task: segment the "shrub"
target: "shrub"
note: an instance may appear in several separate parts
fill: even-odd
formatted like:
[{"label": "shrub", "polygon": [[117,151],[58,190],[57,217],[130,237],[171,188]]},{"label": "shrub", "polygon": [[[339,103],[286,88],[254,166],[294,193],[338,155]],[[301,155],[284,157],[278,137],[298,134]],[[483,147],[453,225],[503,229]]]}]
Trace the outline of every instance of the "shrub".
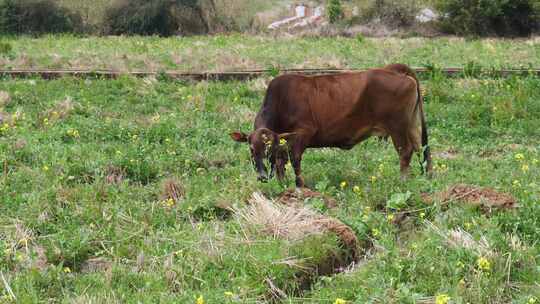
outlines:
[{"label": "shrub", "polygon": [[124,0],[117,3],[110,8],[106,14],[104,21],[104,31],[109,34],[129,34],[170,36],[177,34],[198,34],[207,33],[209,29],[205,19],[204,14],[197,0],[156,0],[152,1],[142,0]]},{"label": "shrub", "polygon": [[364,11],[363,15],[363,19],[378,19],[383,23],[395,27],[407,26],[412,25],[419,10],[419,5],[417,0],[373,0]]},{"label": "shrub", "polygon": [[441,29],[446,32],[461,35],[502,35],[500,36],[515,35],[521,36],[528,35],[540,28],[540,5],[537,0],[437,0],[436,6],[443,16],[440,21]]},{"label": "shrub", "polygon": [[52,33],[79,32],[83,30],[82,19],[80,15],[72,12],[65,8],[58,6],[54,0],[0,0],[0,32],[6,34],[37,34]]},{"label": "shrub", "polygon": [[343,9],[340,0],[330,0],[328,3],[327,12],[328,10],[328,18],[330,23],[335,23],[343,18]]}]

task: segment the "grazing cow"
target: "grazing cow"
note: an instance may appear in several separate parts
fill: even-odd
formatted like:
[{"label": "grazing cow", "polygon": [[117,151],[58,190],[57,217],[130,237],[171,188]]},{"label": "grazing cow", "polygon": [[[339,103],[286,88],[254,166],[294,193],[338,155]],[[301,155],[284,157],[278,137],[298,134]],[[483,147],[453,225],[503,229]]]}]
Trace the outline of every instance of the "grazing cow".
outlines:
[{"label": "grazing cow", "polygon": [[277,77],[269,84],[262,107],[256,117],[253,132],[249,134],[234,132],[230,134],[235,141],[249,143],[252,161],[261,181],[266,181],[269,175],[263,161],[267,158],[270,163],[270,177],[276,169],[279,181],[284,178],[286,164],[290,157],[295,173],[297,187],[305,187],[301,172],[301,162],[304,151],[308,148],[335,147],[349,150],[360,142],[372,136],[390,137],[400,157],[400,166],[402,178],[409,174],[409,166],[413,152],[423,151],[425,170],[429,173],[431,169],[431,159],[428,143],[428,135],[423,110],[423,105],[419,83],[414,73],[407,65],[393,64],[381,69],[374,69],[363,72],[345,73],[332,75],[306,76],[289,74]]}]

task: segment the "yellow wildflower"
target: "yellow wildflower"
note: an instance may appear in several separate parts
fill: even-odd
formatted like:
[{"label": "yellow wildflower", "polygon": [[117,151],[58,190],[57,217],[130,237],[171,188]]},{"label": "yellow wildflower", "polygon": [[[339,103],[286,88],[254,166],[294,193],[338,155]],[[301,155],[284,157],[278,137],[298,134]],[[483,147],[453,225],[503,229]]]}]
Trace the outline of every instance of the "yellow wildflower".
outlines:
[{"label": "yellow wildflower", "polygon": [[201,295],[197,298],[196,303],[197,304],[202,304],[206,303],[204,301],[204,297]]},{"label": "yellow wildflower", "polygon": [[292,170],[292,165],[290,161],[288,162],[287,163],[285,167],[287,171],[288,169],[289,171]]},{"label": "yellow wildflower", "polygon": [[63,270],[64,273],[71,273],[71,269],[68,267],[64,267]]},{"label": "yellow wildflower", "polygon": [[163,202],[163,203],[165,206],[170,208],[175,206],[176,202],[176,201],[171,198],[168,199],[164,201]]},{"label": "yellow wildflower", "polygon": [[490,271],[491,269],[491,265],[488,259],[484,257],[479,257],[477,261],[478,268],[483,271]]},{"label": "yellow wildflower", "polygon": [[361,192],[361,188],[358,186],[354,186],[353,188],[353,192],[357,194],[360,194]]},{"label": "yellow wildflower", "polygon": [[372,230],[372,234],[375,238],[376,237],[380,235],[380,231],[376,228],[373,228]]},{"label": "yellow wildflower", "polygon": [[50,168],[46,165],[44,165],[42,169],[43,169],[43,171],[47,172],[49,169]]},{"label": "yellow wildflower", "polygon": [[420,214],[420,218],[424,218],[426,216],[425,212],[421,212]]},{"label": "yellow wildflower", "polygon": [[228,297],[233,297],[234,294],[232,292],[228,291],[224,292],[224,295]]},{"label": "yellow wildflower", "polygon": [[79,131],[75,129],[71,129],[67,131],[67,135],[74,138],[79,138],[80,136]]},{"label": "yellow wildflower", "polygon": [[446,294],[439,294],[441,295],[437,295],[435,301],[436,304],[448,304],[451,298]]},{"label": "yellow wildflower", "polygon": [[526,164],[524,164],[521,168],[523,172],[528,172],[529,170],[529,166]]},{"label": "yellow wildflower", "polygon": [[395,217],[394,214],[389,214],[387,217],[388,221],[392,222],[393,221]]},{"label": "yellow wildflower", "polygon": [[524,154],[520,153],[518,153],[515,155],[515,159],[518,161],[521,161],[525,159]]},{"label": "yellow wildflower", "polygon": [[348,183],[346,181],[342,181],[340,184],[340,188],[343,189],[347,187]]},{"label": "yellow wildflower", "polygon": [[375,176],[371,176],[370,179],[372,183],[375,183],[377,181],[377,177]]},{"label": "yellow wildflower", "polygon": [[334,303],[335,304],[346,304],[347,302],[346,300],[339,298],[337,298]]},{"label": "yellow wildflower", "polygon": [[468,222],[467,222],[463,225],[465,225],[465,228],[469,230],[472,226],[472,223]]},{"label": "yellow wildflower", "polygon": [[285,146],[287,144],[287,140],[285,138],[281,138],[279,142],[280,147],[281,146]]}]

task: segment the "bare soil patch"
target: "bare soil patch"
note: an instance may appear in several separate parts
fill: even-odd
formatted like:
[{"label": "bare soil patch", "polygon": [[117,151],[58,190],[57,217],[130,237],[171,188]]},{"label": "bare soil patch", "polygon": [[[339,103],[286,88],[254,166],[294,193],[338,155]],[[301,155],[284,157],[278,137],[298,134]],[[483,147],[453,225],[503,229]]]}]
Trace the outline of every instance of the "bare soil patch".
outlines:
[{"label": "bare soil patch", "polygon": [[425,194],[421,196],[425,203],[432,203],[435,201],[439,201],[446,204],[455,201],[476,206],[480,206],[482,209],[489,210],[496,208],[509,209],[516,208],[518,204],[517,200],[509,194],[499,192],[491,188],[462,184],[458,184],[448,188],[446,191],[442,191],[431,195]]}]

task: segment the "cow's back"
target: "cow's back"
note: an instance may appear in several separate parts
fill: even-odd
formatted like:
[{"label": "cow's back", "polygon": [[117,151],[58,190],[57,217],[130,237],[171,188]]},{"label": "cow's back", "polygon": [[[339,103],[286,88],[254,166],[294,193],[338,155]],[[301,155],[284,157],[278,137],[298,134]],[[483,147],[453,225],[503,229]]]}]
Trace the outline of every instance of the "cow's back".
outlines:
[{"label": "cow's back", "polygon": [[381,123],[396,118],[392,115],[401,115],[405,108],[410,106],[409,94],[414,94],[416,88],[414,80],[402,74],[382,69],[377,69],[364,72],[314,76],[290,75],[283,75],[276,78],[269,85],[263,106],[257,117],[255,128],[263,126],[280,133],[304,131],[313,133],[311,146],[326,146],[347,147],[352,146],[365,137],[374,129],[384,129]]}]

